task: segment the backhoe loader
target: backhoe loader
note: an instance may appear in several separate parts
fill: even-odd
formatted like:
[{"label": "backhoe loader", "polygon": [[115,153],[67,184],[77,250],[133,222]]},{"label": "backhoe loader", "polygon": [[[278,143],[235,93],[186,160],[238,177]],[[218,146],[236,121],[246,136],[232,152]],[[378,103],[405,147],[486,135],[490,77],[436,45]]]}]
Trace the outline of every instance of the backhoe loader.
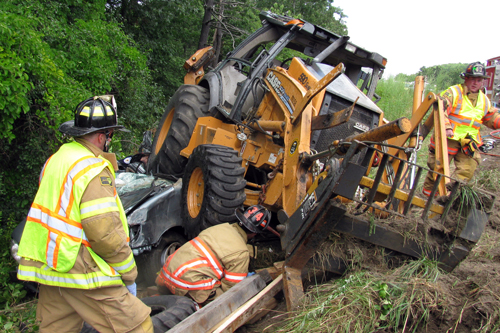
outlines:
[{"label": "backhoe loader", "polygon": [[[454,201],[442,205],[434,201],[434,194],[446,195],[445,182],[456,183],[450,194],[453,199],[460,190],[461,183],[449,177],[442,145],[436,150],[443,168],[435,172],[437,182],[430,199],[417,195],[418,180],[426,168],[417,165],[414,158],[415,146],[408,143],[423,136],[419,129],[425,114],[431,108],[437,141],[445,144],[441,123],[443,108],[441,99],[432,92],[416,104],[411,119],[403,118],[390,122],[385,120],[383,111],[377,106],[376,86],[383,73],[387,60],[377,53],[370,52],[350,42],[349,37],[337,35],[305,20],[261,12],[262,27],[247,38],[213,69],[205,73],[203,66],[214,54],[210,47],[197,51],[184,65],[188,71],[184,83],[172,97],[157,128],[148,165],[148,173],[173,180],[182,179],[182,222],[188,239],[194,237],[202,230],[218,223],[236,222],[235,209],[261,204],[273,212],[273,227],[279,231],[281,245],[286,257],[283,269],[285,294],[289,308],[293,308],[302,294],[301,271],[314,254],[319,244],[331,231],[338,231],[413,257],[428,256],[440,261],[444,269],[451,270],[464,258],[479,239],[486,223],[491,206],[483,205],[469,210],[466,220],[450,234],[434,231],[428,235],[426,244],[406,239],[400,233],[375,224],[361,214],[371,211],[406,218],[417,210],[422,223],[437,216],[443,222]],[[359,215],[347,209],[353,202]],[[364,196],[357,195],[364,188]]]}]

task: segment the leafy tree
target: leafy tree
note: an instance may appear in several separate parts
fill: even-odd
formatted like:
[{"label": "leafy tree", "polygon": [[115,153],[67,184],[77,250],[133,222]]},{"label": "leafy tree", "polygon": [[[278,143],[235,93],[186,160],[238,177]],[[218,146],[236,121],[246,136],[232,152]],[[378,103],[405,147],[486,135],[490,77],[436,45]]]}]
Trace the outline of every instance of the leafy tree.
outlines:
[{"label": "leafy tree", "polygon": [[122,24],[123,31],[134,40],[140,50],[147,55],[147,65],[151,71],[154,82],[162,89],[164,96],[170,97],[183,82],[184,71],[183,66],[186,59],[197,50],[198,41],[203,13],[203,2],[199,0],[147,0],[143,1],[135,0],[108,0],[106,6],[108,15]]},{"label": "leafy tree", "polygon": [[305,1],[303,0],[290,0],[280,1],[279,4],[274,0],[257,0],[255,5],[263,10],[270,10],[279,14],[285,14],[294,17],[298,17],[327,29],[334,33],[341,35],[347,35],[347,27],[343,19],[347,17],[341,8],[334,6],[334,1],[328,0]]},{"label": "leafy tree", "polygon": [[[134,42],[124,34],[118,23],[105,20],[105,1],[64,0],[58,1],[41,1],[12,0],[0,2],[0,62],[2,69],[0,73],[0,102],[1,108],[0,129],[0,151],[3,158],[0,187],[0,207],[2,221],[23,219],[37,189],[38,175],[44,162],[60,144],[62,137],[56,128],[64,121],[72,119],[74,107],[82,100],[91,96],[110,93],[117,97],[120,122],[133,130],[134,137],[142,138],[142,134],[160,115],[163,96],[152,81],[145,56],[134,47]],[[132,144],[124,144],[122,149],[133,150],[133,140],[127,140]]]},{"label": "leafy tree", "polygon": [[457,63],[453,64],[448,64],[438,65],[430,67],[422,67],[416,75],[422,75],[426,77],[426,82],[436,87],[436,91],[434,91],[438,93],[444,90],[453,85],[458,84],[463,82],[460,75],[464,70],[468,64],[462,63]]}]

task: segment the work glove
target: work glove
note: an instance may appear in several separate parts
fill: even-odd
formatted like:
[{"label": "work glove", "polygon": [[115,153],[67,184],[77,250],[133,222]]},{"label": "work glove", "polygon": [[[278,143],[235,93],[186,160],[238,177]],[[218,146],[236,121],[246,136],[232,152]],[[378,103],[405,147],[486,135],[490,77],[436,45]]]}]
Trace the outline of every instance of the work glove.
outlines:
[{"label": "work glove", "polygon": [[130,285],[126,285],[127,288],[129,292],[135,296],[137,296],[137,287],[136,283],[134,283]]},{"label": "work glove", "polygon": [[256,274],[255,272],[249,272],[247,275],[247,277],[249,277]]}]

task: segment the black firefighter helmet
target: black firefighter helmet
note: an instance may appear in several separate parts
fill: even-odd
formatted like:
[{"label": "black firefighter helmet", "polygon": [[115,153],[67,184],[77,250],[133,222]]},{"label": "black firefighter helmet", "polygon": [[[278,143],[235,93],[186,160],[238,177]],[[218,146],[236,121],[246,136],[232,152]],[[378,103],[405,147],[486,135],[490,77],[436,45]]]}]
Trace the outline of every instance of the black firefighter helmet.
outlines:
[{"label": "black firefighter helmet", "polygon": [[103,96],[97,96],[89,98],[78,104],[75,110],[74,119],[64,123],[59,126],[59,131],[70,136],[77,137],[99,131],[112,129],[129,132],[125,127],[118,124],[116,108],[111,104],[113,101],[113,96],[107,95]]},{"label": "black firefighter helmet", "polygon": [[485,67],[482,63],[478,62],[475,62],[468,65],[465,71],[460,74],[461,79],[462,78],[469,77],[474,77],[487,79],[490,77],[486,75],[486,71]]},{"label": "black firefighter helmet", "polygon": [[260,233],[267,229],[269,225],[270,221],[270,212],[264,207],[260,205],[255,205],[248,208],[244,212],[240,209],[236,209],[235,212],[236,216],[240,222],[240,225],[244,226],[248,231],[255,233]]}]

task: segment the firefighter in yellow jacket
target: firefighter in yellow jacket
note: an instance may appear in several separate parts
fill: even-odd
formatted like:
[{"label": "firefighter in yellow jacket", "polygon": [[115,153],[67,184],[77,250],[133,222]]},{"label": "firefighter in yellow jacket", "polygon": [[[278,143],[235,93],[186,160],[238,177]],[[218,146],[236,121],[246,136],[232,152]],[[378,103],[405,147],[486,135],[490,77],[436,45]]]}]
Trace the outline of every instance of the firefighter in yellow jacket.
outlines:
[{"label": "firefighter in yellow jacket", "polygon": [[178,249],[175,253],[169,256],[156,280],[158,286],[160,290],[167,288],[170,293],[183,296],[187,295],[200,305],[206,304],[219,296],[247,276],[250,256],[246,241],[269,227],[270,213],[263,207],[259,205],[249,207],[244,213],[237,209],[236,215],[240,222],[232,224],[225,223],[213,226],[201,232],[198,236]]},{"label": "firefighter in yellow jacket", "polygon": [[18,269],[19,280],[40,282],[37,317],[40,322],[40,332],[80,332],[84,320],[100,332],[153,332],[152,322],[149,316],[150,309],[135,296],[137,270],[133,255],[128,243],[128,228],[124,210],[115,188],[114,171],[117,167],[115,155],[107,152],[109,142],[115,130],[127,131],[117,123],[117,117],[112,96],[101,96],[88,99],[79,104],[75,111],[75,119],[62,124],[59,129],[62,133],[75,137],[74,141],[62,145],[58,151],[47,160],[40,174],[39,188],[28,215],[18,252],[22,259]]},{"label": "firefighter in yellow jacket", "polygon": [[[460,75],[465,83],[453,86],[442,92],[441,96],[445,98],[447,102],[445,121],[448,150],[449,161],[454,160],[455,166],[454,177],[467,182],[471,179],[481,160],[478,148],[482,143],[479,130],[481,124],[493,129],[500,129],[500,115],[497,109],[492,106],[490,100],[482,91],[484,79],[490,78],[486,75],[484,66],[479,61],[468,65],[465,71]],[[433,171],[435,167],[435,140],[432,136],[429,149],[428,166]],[[433,174],[429,172],[424,183],[423,193],[429,197],[434,184]]]}]

